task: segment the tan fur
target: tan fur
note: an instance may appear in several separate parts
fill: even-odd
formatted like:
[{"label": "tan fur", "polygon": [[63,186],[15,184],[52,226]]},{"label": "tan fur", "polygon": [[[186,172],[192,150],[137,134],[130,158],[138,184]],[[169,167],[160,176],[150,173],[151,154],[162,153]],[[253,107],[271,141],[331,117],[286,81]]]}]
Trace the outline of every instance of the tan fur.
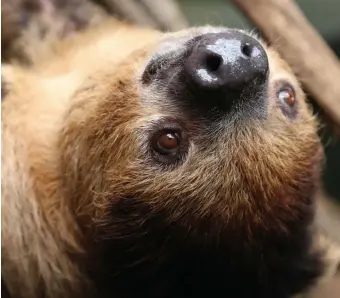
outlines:
[{"label": "tan fur", "polygon": [[[165,172],[153,167],[145,168],[138,145],[143,142],[143,135],[138,133],[138,129],[148,127],[153,119],[165,115],[166,106],[151,104],[145,107],[140,104],[140,94],[146,94],[151,103],[162,95],[140,87],[137,79],[152,53],[163,39],[176,38],[188,34],[187,31],[165,35],[152,30],[132,27],[112,21],[60,42],[36,45],[31,57],[33,65],[29,70],[16,65],[3,65],[2,70],[9,92],[2,106],[2,272],[5,283],[13,297],[83,297],[92,295],[91,285],[83,271],[81,260],[90,247],[94,230],[106,225],[108,209],[112,201],[127,195],[137,195],[156,210],[167,210],[168,221],[198,230],[202,218],[215,218],[250,241],[254,232],[263,229],[285,230],[280,220],[293,220],[304,203],[294,200],[291,192],[300,185],[299,173],[303,172],[315,180],[319,170],[318,160],[321,156],[320,144],[316,135],[317,125],[304,101],[304,95],[291,71],[273,50],[268,49],[271,72],[270,81],[286,78],[296,87],[299,107],[299,120],[290,122],[280,113],[274,99],[270,103],[269,119],[265,124],[257,123],[243,130],[237,130],[236,125],[226,132],[221,128],[221,140],[205,151],[199,151],[194,145],[190,149],[190,159],[181,167],[171,172]],[[264,201],[252,202],[251,197],[264,192]],[[226,205],[221,193],[225,193],[233,200]],[[220,158],[219,153],[230,152],[227,160]],[[186,199],[174,201],[174,196],[181,196]],[[185,216],[186,212],[192,215],[190,223]],[[197,200],[199,196],[212,198],[208,200]],[[287,190],[281,191],[282,185],[288,185]],[[332,264],[340,261],[337,254]],[[269,97],[274,98],[273,87]],[[159,192],[163,194],[161,202],[158,196]],[[195,142],[202,142],[197,136]],[[240,225],[239,217],[244,219]]]},{"label": "tan fur", "polygon": [[[26,297],[36,297],[40,286],[47,287],[50,297],[74,297],[74,292],[82,291],[85,280],[74,262],[69,259],[69,253],[77,253],[82,251],[81,240],[72,210],[68,208],[70,203],[68,198],[63,199],[62,187],[60,183],[57,144],[58,132],[64,123],[62,117],[77,100],[71,102],[71,96],[94,70],[110,62],[120,61],[128,52],[122,50],[136,47],[136,35],[144,43],[151,34],[147,31],[138,30],[123,27],[116,31],[115,20],[94,32],[90,31],[69,42],[52,44],[53,51],[48,51],[46,55],[31,57],[34,64],[34,70],[27,71],[18,66],[8,65],[3,66],[3,75],[11,91],[2,106],[2,138],[3,142],[2,155],[2,225],[3,277],[11,293],[17,293]],[[102,63],[98,62],[98,57],[106,57]],[[77,114],[73,113],[74,121],[77,121]],[[87,45],[86,51],[78,51]],[[119,42],[123,37],[125,44]],[[112,49],[118,51],[113,54]]]}]

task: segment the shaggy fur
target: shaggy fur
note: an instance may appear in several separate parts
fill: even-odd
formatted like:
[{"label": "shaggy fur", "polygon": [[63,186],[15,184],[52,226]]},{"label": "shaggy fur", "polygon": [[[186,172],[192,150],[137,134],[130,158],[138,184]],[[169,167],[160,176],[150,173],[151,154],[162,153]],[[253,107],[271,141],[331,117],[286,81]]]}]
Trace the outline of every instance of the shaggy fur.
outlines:
[{"label": "shaggy fur", "polygon": [[[305,102],[305,97],[294,75],[273,49],[266,47],[270,66],[269,89],[267,93],[268,111],[266,119],[233,115],[213,124],[180,105],[178,71],[169,72],[167,61],[180,60],[190,39],[203,33],[226,30],[222,28],[203,27],[165,34],[108,20],[100,26],[61,41],[34,43],[34,51],[29,49],[31,66],[2,65],[3,77],[6,87],[6,97],[2,105],[2,277],[11,297],[35,298],[41,297],[198,297],[221,295],[236,297],[268,297],[285,298],[312,291],[320,279],[330,280],[335,274],[340,258],[339,249],[319,235],[314,223],[314,198],[318,185],[323,153],[317,134],[317,124]],[[162,166],[150,155],[149,138],[155,130],[169,122],[178,122],[189,136],[190,144],[187,156],[176,166]],[[283,79],[295,87],[298,101],[295,119],[283,114],[276,97],[276,84]],[[144,84],[140,79],[148,62],[155,57],[163,60],[159,71],[164,74]]]}]

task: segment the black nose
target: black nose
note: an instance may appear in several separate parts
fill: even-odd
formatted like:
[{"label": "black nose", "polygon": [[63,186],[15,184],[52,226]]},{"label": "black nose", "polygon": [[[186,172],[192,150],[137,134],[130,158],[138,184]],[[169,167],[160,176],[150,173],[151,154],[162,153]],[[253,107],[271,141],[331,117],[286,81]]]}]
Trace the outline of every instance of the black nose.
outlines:
[{"label": "black nose", "polygon": [[268,70],[268,59],[265,50],[258,41],[250,36],[235,30],[231,30],[223,33],[210,33],[202,35],[195,41],[191,52],[184,65],[185,78],[189,79],[194,90],[201,92],[207,97],[215,92],[225,95],[224,100],[227,101],[231,98],[227,96],[230,92],[234,94],[242,92],[251,85],[259,85],[266,81]]}]

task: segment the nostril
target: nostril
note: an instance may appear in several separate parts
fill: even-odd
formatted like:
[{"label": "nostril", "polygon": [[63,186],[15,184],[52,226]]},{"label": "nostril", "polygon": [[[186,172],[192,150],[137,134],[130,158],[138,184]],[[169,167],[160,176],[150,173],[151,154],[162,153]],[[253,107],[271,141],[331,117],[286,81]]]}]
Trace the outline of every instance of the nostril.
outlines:
[{"label": "nostril", "polygon": [[252,37],[238,31],[232,30],[228,31],[217,33],[206,33],[193,40],[180,63],[183,63],[181,75],[185,80],[185,84],[184,88],[188,87],[187,91],[197,102],[207,102],[202,106],[210,105],[214,108],[221,108],[226,111],[234,102],[242,97],[252,98],[251,91],[258,96],[257,91],[257,87],[265,89],[269,72],[268,59],[266,52],[261,43]]},{"label": "nostril", "polygon": [[251,58],[252,50],[252,48],[250,44],[249,43],[245,43],[242,47],[241,50],[244,55],[250,58]]},{"label": "nostril", "polygon": [[209,54],[206,58],[206,65],[208,70],[213,72],[218,70],[222,63],[223,63],[222,58],[220,55],[213,53],[209,53]]}]

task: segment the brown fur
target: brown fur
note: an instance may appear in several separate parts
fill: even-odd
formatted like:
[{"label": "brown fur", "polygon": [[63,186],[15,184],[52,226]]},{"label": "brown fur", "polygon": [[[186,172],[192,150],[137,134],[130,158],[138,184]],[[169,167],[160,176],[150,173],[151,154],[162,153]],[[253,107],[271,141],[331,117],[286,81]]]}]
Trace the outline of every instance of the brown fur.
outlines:
[{"label": "brown fur", "polygon": [[[65,40],[35,47],[30,59],[33,63],[29,70],[16,65],[6,65],[2,67],[4,79],[9,91],[2,105],[2,272],[5,283],[12,297],[92,297],[95,292],[86,266],[97,267],[90,259],[103,237],[125,236],[127,224],[112,217],[111,209],[121,203],[122,198],[134,197],[153,214],[162,214],[162,220],[199,239],[204,236],[206,241],[218,244],[225,235],[233,236],[236,251],[240,249],[240,242],[244,247],[263,244],[267,234],[290,235],[290,225],[299,221],[313,205],[313,193],[318,184],[322,151],[317,134],[317,124],[305,102],[305,97],[296,79],[284,61],[271,49],[267,49],[270,65],[269,117],[265,122],[254,121],[249,125],[242,125],[242,121],[235,120],[230,126],[217,129],[215,138],[193,117],[186,119],[172,106],[163,102],[161,91],[140,85],[138,79],[150,56],[164,40],[178,39],[214,29],[206,27],[172,34],[162,34],[152,30],[132,27],[112,21]],[[145,157],[146,132],[157,117],[179,117],[191,134],[192,145],[185,164],[169,171],[154,164]],[[289,121],[281,112],[275,99],[274,82],[286,78],[297,90],[298,118]],[[333,275],[340,257],[334,249],[327,274]],[[310,250],[331,252],[327,246],[315,240]],[[140,226],[148,218],[140,217]]]}]

